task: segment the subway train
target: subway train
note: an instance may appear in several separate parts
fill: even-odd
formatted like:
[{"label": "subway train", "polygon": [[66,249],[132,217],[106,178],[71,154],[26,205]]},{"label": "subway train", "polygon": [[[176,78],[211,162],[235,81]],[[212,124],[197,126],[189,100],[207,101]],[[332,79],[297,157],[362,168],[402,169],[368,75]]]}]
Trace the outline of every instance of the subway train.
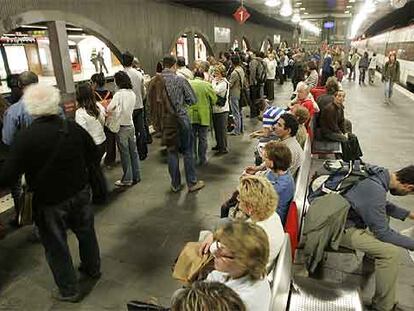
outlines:
[{"label": "subway train", "polygon": [[400,63],[400,83],[414,93],[414,25],[409,25],[409,26],[382,33],[373,37],[355,41],[352,42],[351,46],[358,49],[358,52],[368,51],[371,55],[374,51],[377,55],[378,62],[377,65],[379,70],[381,71],[387,60],[388,53],[392,51],[396,51],[398,60]]}]

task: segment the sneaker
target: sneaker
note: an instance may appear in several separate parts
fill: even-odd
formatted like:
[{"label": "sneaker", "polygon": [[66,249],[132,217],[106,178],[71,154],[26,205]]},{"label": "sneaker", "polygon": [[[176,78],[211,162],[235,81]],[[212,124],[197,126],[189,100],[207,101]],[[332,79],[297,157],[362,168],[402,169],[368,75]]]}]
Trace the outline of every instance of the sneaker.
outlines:
[{"label": "sneaker", "polygon": [[53,290],[51,295],[53,299],[65,302],[77,303],[78,302],[81,300],[81,297],[79,293],[76,293],[72,295],[67,296],[63,296],[60,292],[59,289],[55,289]]},{"label": "sneaker", "polygon": [[188,192],[194,192],[199,190],[203,188],[204,186],[205,188],[205,184],[204,181],[200,180],[198,181],[197,182],[197,183],[189,187],[188,188]]},{"label": "sneaker", "polygon": [[120,180],[119,180],[115,182],[115,186],[122,187],[127,187],[132,185],[132,181],[128,182],[124,182]]},{"label": "sneaker", "polygon": [[171,185],[171,190],[173,193],[177,193],[181,191],[183,188],[184,187],[180,184],[179,186],[175,187]]}]

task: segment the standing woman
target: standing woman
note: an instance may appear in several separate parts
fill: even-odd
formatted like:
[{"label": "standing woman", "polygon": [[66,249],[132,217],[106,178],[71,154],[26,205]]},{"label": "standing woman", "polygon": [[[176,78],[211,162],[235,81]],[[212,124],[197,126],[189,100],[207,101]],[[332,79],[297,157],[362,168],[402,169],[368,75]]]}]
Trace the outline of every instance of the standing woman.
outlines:
[{"label": "standing woman", "polygon": [[394,52],[390,52],[389,55],[389,59],[385,64],[382,76],[382,80],[385,84],[385,103],[389,104],[393,91],[393,86],[395,82],[399,83],[400,73],[400,65],[396,58],[396,53]]},{"label": "standing woman", "polygon": [[266,64],[266,70],[267,72],[265,86],[265,96],[266,94],[268,100],[273,101],[274,99],[274,85],[276,73],[277,65],[277,60],[276,62],[274,53],[270,52],[268,55],[268,57],[264,59],[264,60]]},{"label": "standing woman", "polygon": [[132,89],[132,84],[128,75],[123,71],[118,71],[114,76],[116,85],[120,89],[115,94],[107,109],[109,114],[113,113],[119,124],[119,130],[116,135],[116,139],[120,153],[123,172],[123,175],[121,179],[115,182],[115,185],[121,187],[126,186],[130,186],[137,183],[141,180],[140,176],[138,150],[137,152],[135,130],[133,120],[133,113],[136,100],[136,96]]},{"label": "standing woman", "polygon": [[[228,153],[227,130],[227,125],[228,117],[230,109],[229,107],[230,85],[224,76],[225,76],[226,72],[224,65],[220,64],[216,66],[213,74],[214,76],[212,83],[213,88],[218,97],[217,102],[213,106],[213,124],[217,145],[211,149],[217,151],[217,154],[224,154]],[[234,108],[237,113],[232,114],[239,116],[240,113],[239,102],[238,100]],[[236,68],[231,75],[233,78],[236,73],[237,67]]]},{"label": "standing woman", "polygon": [[104,132],[105,114],[105,109],[99,104],[97,102],[91,86],[89,83],[82,83],[77,86],[76,92],[76,96],[78,108],[75,114],[75,121],[87,131],[93,139],[98,149],[99,153],[99,159],[101,160],[105,152],[105,143],[106,137]]},{"label": "standing woman", "polygon": [[[96,101],[106,110],[112,99],[113,95],[109,90],[105,88],[106,80],[103,73],[93,74],[91,78],[92,88],[94,92]],[[105,166],[110,167],[108,168],[115,166],[116,156],[116,147],[115,134],[106,126],[104,126],[104,130],[106,138],[106,153],[104,161]]]}]

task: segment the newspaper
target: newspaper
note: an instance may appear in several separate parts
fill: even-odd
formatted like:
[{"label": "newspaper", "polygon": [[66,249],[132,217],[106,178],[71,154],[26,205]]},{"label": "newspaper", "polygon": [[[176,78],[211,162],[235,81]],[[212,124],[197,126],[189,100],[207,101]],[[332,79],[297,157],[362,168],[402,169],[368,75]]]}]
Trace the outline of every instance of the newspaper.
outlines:
[{"label": "newspaper", "polygon": [[[404,230],[400,232],[400,233],[413,239],[414,239],[414,226],[411,226],[413,227]],[[408,251],[409,254],[412,261],[414,262],[414,251]]]}]

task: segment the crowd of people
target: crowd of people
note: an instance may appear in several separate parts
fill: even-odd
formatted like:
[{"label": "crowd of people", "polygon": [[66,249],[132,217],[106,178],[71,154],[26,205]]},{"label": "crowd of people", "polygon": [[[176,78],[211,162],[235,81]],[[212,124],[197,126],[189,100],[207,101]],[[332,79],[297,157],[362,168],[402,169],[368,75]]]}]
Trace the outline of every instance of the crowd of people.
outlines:
[{"label": "crowd of people", "polygon": [[[18,87],[11,97],[14,101],[10,107],[0,101],[2,132],[3,165],[0,174],[0,186],[11,190],[15,204],[14,225],[18,225],[21,208],[22,176],[33,197],[35,231],[45,249],[47,260],[58,288],[53,297],[62,301],[77,302],[82,298],[66,239],[66,229],[71,229],[78,239],[81,262],[78,271],[96,280],[101,274],[99,248],[94,227],[91,201],[91,177],[102,163],[109,168],[115,166],[118,148],[123,174],[114,184],[125,189],[142,181],[141,164],[148,156],[148,144],[152,142],[148,120],[159,134],[167,152],[168,169],[171,179],[171,191],[177,193],[183,189],[178,159],[182,154],[188,192],[198,191],[206,185],[198,179],[196,166],[208,165],[208,132],[214,131],[216,156],[224,156],[232,151],[227,135],[238,136],[244,133],[244,105],[249,106],[249,117],[262,119],[262,128],[250,134],[257,140],[257,149],[251,160],[256,165],[247,166],[234,193],[221,207],[221,222],[200,243],[199,254],[212,253],[214,257],[214,270],[209,273],[204,283],[196,283],[174,296],[172,310],[192,310],[189,304],[210,305],[219,300],[221,310],[268,310],[270,305],[270,286],[266,277],[282,246],[289,209],[295,193],[295,178],[305,159],[305,141],[317,138],[345,143],[353,138],[351,122],[344,115],[346,93],[339,83],[349,67],[349,78],[355,78],[355,67],[359,64],[359,84],[364,84],[366,69],[372,82],[374,57],[369,60],[367,52],[362,58],[354,51],[347,59],[343,50],[338,47],[309,53],[302,49],[269,49],[266,53],[254,51],[247,53],[237,50],[224,53],[217,60],[213,57],[187,67],[184,58],[168,55],[157,65],[157,74],[147,82],[133,55],[126,51],[122,56],[123,69],[113,76],[117,90],[114,94],[107,88],[104,74],[93,74],[91,81],[78,84],[76,90],[77,109],[74,122],[65,118],[59,105],[61,100],[57,88],[41,84],[33,72],[25,72],[18,76]],[[414,219],[414,215],[385,200],[385,192],[403,196],[414,192],[414,170],[411,166],[394,173],[382,168],[373,170],[374,177],[366,185],[361,182],[348,197],[356,208],[350,214],[343,245],[369,253],[379,262],[377,286],[373,302],[375,310],[389,311],[395,302],[397,245],[414,251],[414,242],[391,230],[386,220],[385,214],[402,219]],[[383,73],[387,96],[391,98],[393,82],[397,81],[399,68],[395,54],[391,54]],[[274,102],[276,79],[281,84],[290,79],[293,87],[291,102]],[[365,190],[378,196],[375,202],[366,202]],[[355,236],[363,231],[364,240]],[[365,233],[367,225],[372,234]],[[229,293],[224,297],[216,292]]]}]

